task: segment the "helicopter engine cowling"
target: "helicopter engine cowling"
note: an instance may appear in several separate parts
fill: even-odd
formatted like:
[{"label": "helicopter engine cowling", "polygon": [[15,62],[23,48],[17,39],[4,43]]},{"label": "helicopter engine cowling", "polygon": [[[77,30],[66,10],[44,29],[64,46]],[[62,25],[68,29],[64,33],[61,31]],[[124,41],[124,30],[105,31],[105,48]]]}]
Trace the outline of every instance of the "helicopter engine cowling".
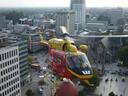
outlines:
[{"label": "helicopter engine cowling", "polygon": [[87,53],[88,49],[88,46],[86,45],[80,45],[79,50],[84,53]]}]

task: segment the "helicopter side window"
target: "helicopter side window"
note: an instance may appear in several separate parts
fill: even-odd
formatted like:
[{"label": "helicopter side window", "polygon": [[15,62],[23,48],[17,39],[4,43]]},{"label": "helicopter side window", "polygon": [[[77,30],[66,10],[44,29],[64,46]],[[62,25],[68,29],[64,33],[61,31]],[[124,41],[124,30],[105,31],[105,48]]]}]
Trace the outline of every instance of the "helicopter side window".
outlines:
[{"label": "helicopter side window", "polygon": [[57,58],[57,63],[60,64],[61,64],[61,59],[59,58]]},{"label": "helicopter side window", "polygon": [[75,56],[69,56],[68,59],[68,66],[71,68],[77,67],[78,69],[80,66],[79,61],[77,57]]},{"label": "helicopter side window", "polygon": [[55,55],[54,54],[53,60],[54,64],[61,64],[61,58]]},{"label": "helicopter side window", "polygon": [[53,60],[53,61],[55,65],[57,61],[57,57],[55,56],[54,55]]}]

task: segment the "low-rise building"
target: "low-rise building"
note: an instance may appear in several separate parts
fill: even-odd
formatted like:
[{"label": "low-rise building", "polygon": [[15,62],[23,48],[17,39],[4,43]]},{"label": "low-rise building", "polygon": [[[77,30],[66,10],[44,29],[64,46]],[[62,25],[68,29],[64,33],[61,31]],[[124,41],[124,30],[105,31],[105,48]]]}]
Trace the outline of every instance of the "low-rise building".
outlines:
[{"label": "low-rise building", "polygon": [[107,25],[103,23],[87,23],[87,29],[93,31],[98,31],[102,30],[103,31],[107,30]]}]

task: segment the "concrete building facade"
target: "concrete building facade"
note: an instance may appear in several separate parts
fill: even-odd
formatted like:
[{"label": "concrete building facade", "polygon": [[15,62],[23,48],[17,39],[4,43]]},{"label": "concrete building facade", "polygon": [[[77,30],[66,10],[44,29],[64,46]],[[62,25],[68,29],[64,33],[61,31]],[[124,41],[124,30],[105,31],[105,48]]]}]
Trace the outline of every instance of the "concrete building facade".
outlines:
[{"label": "concrete building facade", "polygon": [[119,8],[116,9],[111,11],[110,18],[111,16],[111,22],[113,25],[117,25],[118,24],[118,20],[122,18],[123,18],[123,9]]},{"label": "concrete building facade", "polygon": [[22,41],[18,41],[16,44],[18,45],[19,51],[19,58],[20,72],[20,78],[21,86],[24,86],[29,80],[29,76],[28,78],[29,74],[29,70],[28,57],[28,50],[27,45],[28,47],[27,42],[27,40],[20,40]]},{"label": "concrete building facade", "polygon": [[7,45],[8,39],[7,41],[8,36],[7,35],[0,32],[0,47],[3,47]]},{"label": "concrete building facade", "polygon": [[6,26],[6,17],[5,16],[1,16],[0,14],[0,28],[5,28]]},{"label": "concrete building facade", "polygon": [[70,8],[71,7],[70,9],[74,11],[75,13],[75,29],[78,30],[85,29],[86,15],[85,1],[86,0],[71,0]]},{"label": "concrete building facade", "polygon": [[74,12],[70,11],[64,11],[60,12],[57,12],[56,17],[56,29],[57,33],[56,31],[57,34],[62,34],[60,28],[60,26],[65,26],[66,27],[68,32],[72,34],[73,34],[74,30],[75,22],[75,16]]},{"label": "concrete building facade", "polygon": [[6,47],[0,48],[0,96],[21,96],[20,83],[20,77],[19,62],[19,53],[18,46],[8,46],[10,47]]},{"label": "concrete building facade", "polygon": [[22,37],[24,40],[28,40],[27,41],[28,46],[27,44],[28,47],[28,51],[33,53],[39,51],[43,48],[40,44],[40,38],[38,34],[30,34],[24,33],[23,35],[22,33]]},{"label": "concrete building facade", "polygon": [[8,39],[8,43],[11,45],[18,46],[19,52],[19,58],[20,72],[20,78],[21,86],[23,86],[30,80],[29,75],[30,77],[29,73],[29,69],[28,56],[28,44],[27,40],[25,40],[20,37],[18,37],[14,34],[9,34],[11,35],[7,35],[9,36]]}]

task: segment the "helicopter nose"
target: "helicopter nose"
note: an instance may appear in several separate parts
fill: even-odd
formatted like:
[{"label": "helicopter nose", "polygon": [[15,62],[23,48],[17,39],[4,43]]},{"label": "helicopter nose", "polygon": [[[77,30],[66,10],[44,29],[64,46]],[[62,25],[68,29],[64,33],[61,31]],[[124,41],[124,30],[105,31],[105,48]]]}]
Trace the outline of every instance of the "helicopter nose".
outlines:
[{"label": "helicopter nose", "polygon": [[86,70],[82,71],[83,74],[87,75],[91,74],[90,70]]},{"label": "helicopter nose", "polygon": [[81,72],[85,75],[92,75],[93,73],[91,67],[88,66],[84,68]]}]

